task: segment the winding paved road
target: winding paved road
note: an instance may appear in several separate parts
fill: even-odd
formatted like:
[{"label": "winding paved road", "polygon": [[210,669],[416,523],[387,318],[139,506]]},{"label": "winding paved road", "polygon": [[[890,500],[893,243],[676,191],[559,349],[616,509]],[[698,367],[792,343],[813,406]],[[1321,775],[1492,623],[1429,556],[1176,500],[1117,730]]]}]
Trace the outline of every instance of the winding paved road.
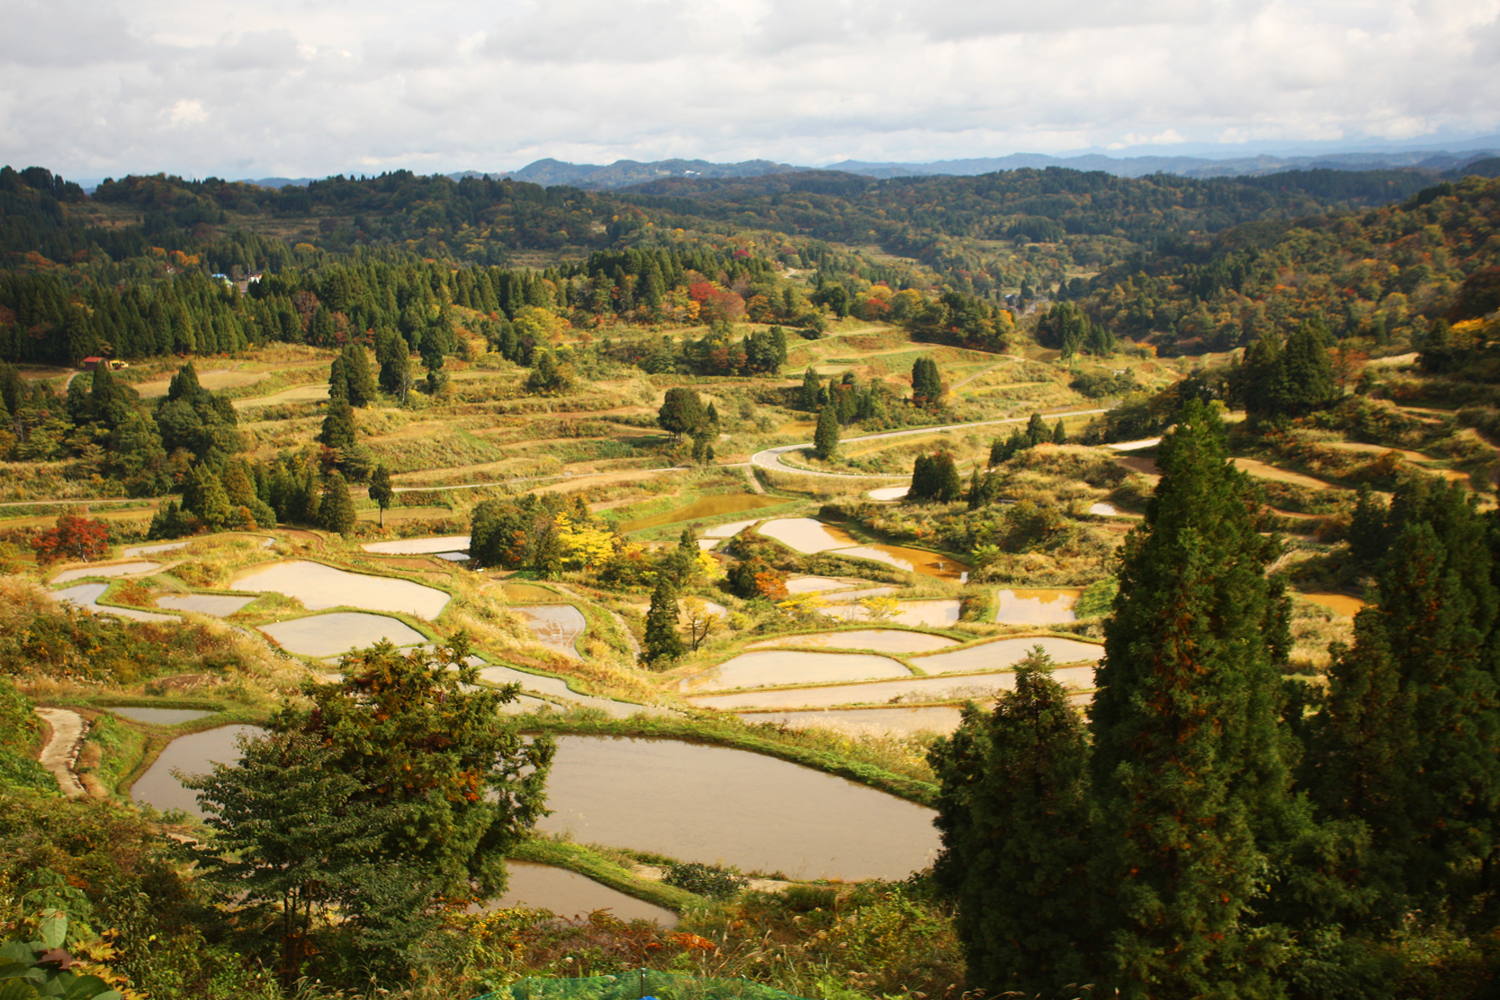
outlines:
[{"label": "winding paved road", "polygon": [[[750,462],[753,466],[771,471],[824,478],[870,480],[910,480],[909,474],[871,474],[815,471],[785,464],[780,457],[785,454],[810,448],[811,441],[797,444],[778,446],[760,451],[751,456]],[[972,427],[1025,423],[1031,419],[1029,414],[1023,417],[1004,418],[907,429],[875,433],[842,439],[841,443],[848,443],[961,429]],[[1047,420],[1077,416],[1092,416],[1106,413],[1106,408],[1062,411],[1041,414]]]}]

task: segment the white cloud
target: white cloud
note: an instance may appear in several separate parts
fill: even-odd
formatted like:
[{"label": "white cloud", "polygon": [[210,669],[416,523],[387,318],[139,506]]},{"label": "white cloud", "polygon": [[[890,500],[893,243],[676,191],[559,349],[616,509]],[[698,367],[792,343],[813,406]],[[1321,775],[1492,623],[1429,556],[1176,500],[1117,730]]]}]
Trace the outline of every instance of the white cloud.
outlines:
[{"label": "white cloud", "polygon": [[252,7],[222,8],[187,0],[7,0],[7,29],[0,37],[0,162],[39,163],[81,177],[155,170],[228,176],[301,175],[408,167],[420,170],[505,169],[541,156],[599,161],[687,156],[822,163],[844,158],[917,160],[1146,145],[1164,153],[1185,142],[1388,141],[1500,131],[1500,0],[1308,0],[1091,0],[1065,5],[1018,0],[931,0],[921,6],[893,0],[741,0],[732,5],[663,0],[511,0],[494,6],[439,0],[418,5],[387,0],[266,0]]}]

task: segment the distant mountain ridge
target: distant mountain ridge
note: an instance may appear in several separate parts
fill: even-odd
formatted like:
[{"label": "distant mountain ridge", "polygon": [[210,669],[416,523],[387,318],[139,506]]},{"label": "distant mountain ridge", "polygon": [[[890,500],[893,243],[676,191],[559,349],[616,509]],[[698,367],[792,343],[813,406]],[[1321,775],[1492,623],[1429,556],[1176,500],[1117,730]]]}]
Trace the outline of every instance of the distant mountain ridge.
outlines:
[{"label": "distant mountain ridge", "polygon": [[[1236,157],[1079,154],[1067,157],[1025,152],[998,157],[953,159],[917,163],[846,160],[820,167],[802,166],[760,159],[723,164],[699,159],[672,159],[653,161],[618,160],[610,164],[579,164],[545,157],[515,171],[465,171],[446,174],[454,181],[469,177],[516,180],[545,186],[567,186],[590,190],[609,190],[673,179],[747,178],[785,173],[843,173],[881,179],[926,176],[973,176],[1016,169],[1058,167],[1083,171],[1101,171],[1118,177],[1135,178],[1161,173],[1197,178],[1259,176],[1295,170],[1328,169],[1350,171],[1401,169],[1426,171],[1434,175],[1455,175],[1474,165],[1485,175],[1493,175],[1500,146],[1456,152],[1422,149],[1297,155],[1260,155]],[[308,185],[314,178],[267,177],[245,181],[266,188]]]}]

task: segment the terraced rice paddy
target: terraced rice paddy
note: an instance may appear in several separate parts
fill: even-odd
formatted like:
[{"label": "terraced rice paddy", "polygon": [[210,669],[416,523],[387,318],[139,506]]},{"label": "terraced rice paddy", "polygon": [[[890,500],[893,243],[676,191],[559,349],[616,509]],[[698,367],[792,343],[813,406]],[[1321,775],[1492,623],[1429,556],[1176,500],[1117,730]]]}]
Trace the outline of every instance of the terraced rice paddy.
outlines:
[{"label": "terraced rice paddy", "polygon": [[[723,694],[694,695],[687,699],[697,707],[721,710],[827,708],[858,705],[884,705],[894,703],[925,704],[993,699],[1000,691],[1015,690],[1014,671],[998,671],[954,676],[941,676],[812,687],[784,688]],[[1094,667],[1090,666],[1057,668],[1052,675],[1062,685],[1082,690],[1092,689],[1094,682]]]},{"label": "terraced rice paddy", "polygon": [[792,684],[824,684],[848,681],[910,676],[911,672],[897,660],[873,654],[829,653],[789,650],[765,650],[740,654],[683,682],[683,690],[713,691]]},{"label": "terraced rice paddy", "polygon": [[368,543],[362,546],[365,551],[382,554],[436,554],[466,552],[470,545],[470,534],[401,539],[381,542]]},{"label": "terraced rice paddy", "polygon": [[1082,590],[1069,588],[1065,589],[1002,589],[998,591],[995,621],[1006,624],[1024,624],[1028,625],[1059,624],[1077,621],[1073,608]]},{"label": "terraced rice paddy", "polygon": [[957,644],[954,639],[901,629],[854,629],[841,631],[788,635],[752,643],[747,648],[754,649],[798,647],[813,647],[872,650],[884,653],[919,653],[936,651]]},{"label": "terraced rice paddy", "polygon": [[1034,636],[999,639],[967,646],[962,649],[912,658],[913,665],[927,674],[940,674],[970,671],[1010,669],[1026,657],[1032,649],[1039,647],[1056,663],[1093,662],[1103,657],[1104,647],[1100,644],[1052,636]]},{"label": "terraced rice paddy", "polygon": [[318,658],[333,657],[383,641],[388,641],[399,647],[417,645],[427,641],[426,637],[399,620],[381,615],[358,612],[333,612],[328,614],[314,615],[260,626],[260,630],[277,642],[283,649],[299,655]]},{"label": "terraced rice paddy", "polygon": [[525,862],[508,861],[506,865],[508,877],[506,890],[503,895],[490,902],[486,908],[524,907],[545,909],[564,917],[584,917],[597,910],[606,910],[617,919],[653,921],[665,927],[674,927],[679,919],[673,911],[630,896],[564,868]]},{"label": "terraced rice paddy", "polygon": [[306,560],[291,560],[257,568],[239,576],[233,583],[233,589],[274,592],[295,599],[311,610],[348,606],[370,610],[409,614],[428,619],[436,618],[448,601],[450,596],[443,591],[405,580],[352,572]]},{"label": "terraced rice paddy", "polygon": [[148,804],[160,810],[179,809],[196,816],[203,816],[196,802],[196,793],[184,788],[173,771],[191,774],[207,773],[215,762],[229,764],[238,761],[241,755],[238,742],[241,737],[253,738],[266,731],[259,727],[248,725],[230,725],[178,737],[168,744],[148,769],[131,785],[130,794],[134,801]]},{"label": "terraced rice paddy", "polygon": [[540,644],[555,652],[573,659],[579,659],[576,642],[586,629],[586,621],[582,613],[574,606],[565,604],[547,604],[549,605],[512,606],[509,610],[522,617]]},{"label": "terraced rice paddy", "polygon": [[[940,628],[953,625],[959,620],[961,612],[961,602],[955,599],[898,601],[898,611],[885,620],[892,623],[914,627],[931,627]],[[845,603],[832,603],[820,610],[822,614],[848,621],[862,622],[876,620],[867,608],[855,602]]]},{"label": "terraced rice paddy", "polygon": [[782,872],[792,878],[899,879],[931,862],[939,845],[930,810],[840,778],[751,752],[675,741],[562,735],[548,781],[548,806],[554,811],[537,825],[545,833],[569,833],[578,841],[662,853],[685,860],[733,865],[749,871]]},{"label": "terraced rice paddy", "polygon": [[156,602],[157,606],[171,610],[209,615],[216,617],[226,617],[235,613],[254,601],[254,597],[231,595],[187,594],[185,595],[168,595],[157,598]]},{"label": "terraced rice paddy", "polygon": [[55,585],[92,577],[118,577],[150,573],[162,568],[160,563],[148,561],[133,561],[123,563],[103,564],[72,569],[61,572],[50,581]]},{"label": "terraced rice paddy", "polygon": [[177,616],[98,604],[98,599],[108,590],[109,584],[101,583],[87,583],[48,592],[54,600],[71,602],[92,613],[106,614],[136,621],[149,622],[167,622],[180,620]]},{"label": "terraced rice paddy", "polygon": [[916,707],[886,707],[861,709],[793,711],[736,712],[746,722],[776,724],[794,728],[821,728],[856,737],[871,736],[911,736],[924,733],[949,734],[955,730],[961,720],[961,709],[942,705]]}]

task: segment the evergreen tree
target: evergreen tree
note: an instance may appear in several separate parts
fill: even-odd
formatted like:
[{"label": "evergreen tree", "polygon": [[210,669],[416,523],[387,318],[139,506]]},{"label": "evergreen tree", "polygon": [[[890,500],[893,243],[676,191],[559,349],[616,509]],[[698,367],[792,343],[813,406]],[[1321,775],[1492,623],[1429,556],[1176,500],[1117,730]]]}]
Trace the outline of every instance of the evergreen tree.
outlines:
[{"label": "evergreen tree", "polygon": [[211,531],[219,531],[231,526],[232,519],[230,502],[222,481],[212,468],[204,465],[196,465],[190,470],[187,482],[184,487],[183,509],[200,520],[204,527]]},{"label": "evergreen tree", "polygon": [[802,384],[799,391],[798,400],[799,407],[810,412],[816,412],[826,400],[826,395],[822,387],[821,381],[812,367],[808,367],[805,371]]},{"label": "evergreen tree", "polygon": [[379,384],[381,389],[403,403],[407,400],[412,384],[411,368],[407,344],[401,336],[393,330],[385,329],[378,332],[376,338],[376,350],[379,369]]},{"label": "evergreen tree", "polygon": [[933,409],[941,405],[944,389],[936,362],[930,357],[922,357],[914,360],[911,376],[913,390],[912,403],[920,408]]},{"label": "evergreen tree", "polygon": [[1063,420],[1059,419],[1053,427],[1051,438],[1051,443],[1060,445],[1066,443],[1067,438],[1065,425]]},{"label": "evergreen tree", "polygon": [[318,525],[325,530],[347,536],[353,531],[357,518],[347,481],[337,470],[332,470],[324,478],[318,513]]},{"label": "evergreen tree", "polygon": [[1314,724],[1317,752],[1308,758],[1309,781],[1331,817],[1358,820],[1371,832],[1373,878],[1381,890],[1382,916],[1393,922],[1414,905],[1433,912],[1482,904],[1497,890],[1497,816],[1500,806],[1500,697],[1496,683],[1498,604],[1489,526],[1459,488],[1413,481],[1399,490],[1390,512],[1392,537],[1379,579],[1380,604],[1357,616],[1354,647],[1336,657],[1326,701]]},{"label": "evergreen tree", "polygon": [[701,399],[695,390],[687,387],[675,387],[667,390],[657,416],[657,424],[669,432],[677,439],[696,433],[706,421],[706,413]]},{"label": "evergreen tree", "polygon": [[1210,405],[1190,400],[1159,449],[1162,477],[1141,526],[1129,536],[1123,550],[1119,595],[1106,629],[1106,653],[1096,672],[1097,693],[1092,705],[1096,909],[1103,915],[1100,984],[1127,997],[1274,996],[1270,981],[1279,960],[1275,935],[1252,925],[1274,865],[1276,827],[1287,815],[1289,788],[1284,734],[1277,727],[1280,673],[1289,645],[1285,598],[1264,573],[1276,545],[1258,534],[1249,514],[1246,478],[1229,464],[1223,426]]},{"label": "evergreen tree", "polygon": [[378,504],[380,525],[383,529],[383,513],[391,504],[394,498],[394,491],[389,471],[383,463],[376,467],[371,475],[368,490],[368,497]]},{"label": "evergreen tree", "polygon": [[353,407],[365,407],[374,401],[376,386],[364,348],[356,344],[351,343],[345,345],[340,355],[343,365],[347,397]]},{"label": "evergreen tree", "polygon": [[1025,432],[1025,443],[1028,448],[1033,447],[1050,440],[1051,435],[1040,413],[1033,412],[1029,417]]},{"label": "evergreen tree", "polygon": [[813,453],[818,458],[826,461],[832,459],[837,452],[840,434],[839,423],[835,408],[830,404],[822,407],[819,411],[815,432]]},{"label": "evergreen tree", "polygon": [[684,653],[685,647],[678,630],[677,590],[669,573],[660,573],[654,589],[645,622],[643,650],[641,656],[644,663],[649,666],[658,667],[678,658]]},{"label": "evergreen tree", "polygon": [[1068,692],[1051,677],[1051,660],[1037,648],[1017,666],[1015,690],[1002,694],[993,711],[985,714],[970,703],[955,734],[935,744],[927,755],[939,784],[937,823],[944,847],[934,868],[935,881],[957,902],[956,928],[964,949],[969,986],[992,996],[1054,997],[1073,996],[1066,988],[1086,982],[1086,956],[1096,945],[1088,919],[1088,743],[1081,718],[1069,702]]},{"label": "evergreen tree", "polygon": [[337,453],[343,453],[352,449],[356,443],[356,426],[352,407],[347,399],[335,397],[330,400],[318,439],[323,445]]}]

